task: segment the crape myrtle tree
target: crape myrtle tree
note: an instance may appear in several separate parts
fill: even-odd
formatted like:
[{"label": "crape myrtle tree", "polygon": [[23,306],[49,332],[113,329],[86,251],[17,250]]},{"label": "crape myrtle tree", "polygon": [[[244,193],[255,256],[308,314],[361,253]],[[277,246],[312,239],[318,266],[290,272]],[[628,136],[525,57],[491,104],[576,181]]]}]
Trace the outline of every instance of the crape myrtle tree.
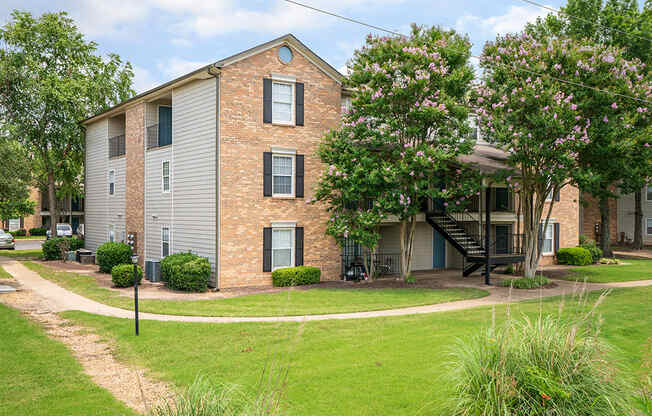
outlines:
[{"label": "crape myrtle tree", "polygon": [[525,250],[524,274],[528,277],[534,277],[540,257],[540,233],[547,227],[554,201],[550,196],[558,192],[563,186],[572,182],[572,174],[578,167],[579,152],[590,140],[587,134],[588,122],[578,111],[579,104],[576,96],[565,92],[564,85],[547,76],[539,76],[535,73],[551,74],[561,71],[563,67],[573,67],[581,59],[580,52],[570,42],[554,41],[544,45],[525,33],[517,35],[506,35],[486,44],[479,64],[484,70],[482,85],[477,88],[474,100],[477,110],[479,127],[488,141],[509,152],[507,163],[512,171],[506,177],[507,184],[519,194],[523,217],[524,246]]},{"label": "crape myrtle tree", "polygon": [[396,218],[400,224],[401,272],[403,279],[411,272],[413,243],[417,216],[427,198],[442,198],[449,207],[462,207],[477,191],[479,182],[477,173],[458,162],[458,156],[472,153],[474,141],[468,138],[469,97],[474,71],[469,63],[470,41],[454,31],[413,25],[409,37],[367,37],[365,46],[356,51],[349,65],[349,85],[354,92],[351,108],[344,114],[342,126],[326,136],[319,150],[319,156],[327,168],[321,177],[312,202],[325,201],[330,214],[327,232],[341,242],[348,239],[366,246],[373,254],[379,241],[379,225],[385,218]]},{"label": "crape myrtle tree", "polygon": [[[563,14],[550,14],[543,18],[539,18],[536,23],[527,25],[527,30],[538,38],[559,37],[568,37],[576,39],[589,39],[593,42],[622,48],[626,59],[639,59],[646,65],[639,68],[643,74],[648,74],[652,61],[652,1],[646,0],[643,8],[639,8],[639,2],[635,0],[568,0],[566,6],[562,7]],[[639,145],[630,147],[633,152],[627,157],[628,162],[621,171],[622,176],[616,189],[622,194],[635,193],[634,247],[640,249],[643,245],[642,235],[643,231],[642,189],[651,175],[652,165],[645,156],[647,152],[645,144],[650,142],[649,130],[641,129],[636,132]]]},{"label": "crape myrtle tree", "polygon": [[45,186],[51,214],[51,233],[56,236],[57,193],[79,193],[83,179],[84,131],[78,122],[132,96],[134,92],[131,88],[133,72],[129,63],[124,64],[117,55],[100,56],[96,54],[98,46],[93,42],[87,42],[66,13],[46,13],[37,18],[26,12],[14,11],[9,22],[0,31],[0,123],[4,125],[9,136],[22,144],[32,159],[31,164],[37,184]]}]

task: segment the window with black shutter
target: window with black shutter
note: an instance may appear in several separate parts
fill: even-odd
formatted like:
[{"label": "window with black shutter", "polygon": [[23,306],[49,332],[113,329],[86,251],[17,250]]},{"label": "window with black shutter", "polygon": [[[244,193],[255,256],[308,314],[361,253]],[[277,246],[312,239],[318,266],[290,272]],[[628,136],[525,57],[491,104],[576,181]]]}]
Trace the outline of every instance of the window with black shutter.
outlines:
[{"label": "window with black shutter", "polygon": [[263,159],[264,171],[263,175],[264,179],[264,196],[268,197],[272,197],[272,152],[265,152],[263,155]]},{"label": "window with black shutter", "polygon": [[272,227],[266,227],[263,231],[263,272],[272,272]]},{"label": "window with black shutter", "polygon": [[304,126],[304,83],[295,83],[295,91],[296,95],[295,99],[296,105],[296,120],[295,124],[298,126]]},{"label": "window with black shutter", "polygon": [[304,265],[304,227],[295,227],[295,266],[300,266]]},{"label": "window with black shutter", "polygon": [[272,80],[267,78],[263,79],[263,123],[272,123]]},{"label": "window with black shutter", "polygon": [[559,250],[560,246],[560,224],[558,223],[554,223],[554,251],[555,255]]},{"label": "window with black shutter", "polygon": [[304,155],[296,155],[295,160],[296,167],[295,176],[295,196],[299,198],[304,198]]}]

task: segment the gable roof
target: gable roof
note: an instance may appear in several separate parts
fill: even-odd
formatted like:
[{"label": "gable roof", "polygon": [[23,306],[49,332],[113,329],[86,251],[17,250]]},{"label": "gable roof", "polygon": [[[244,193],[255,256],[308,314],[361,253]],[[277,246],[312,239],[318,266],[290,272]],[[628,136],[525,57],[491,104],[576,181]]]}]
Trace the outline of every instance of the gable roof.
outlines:
[{"label": "gable roof", "polygon": [[125,109],[128,105],[139,101],[149,96],[167,89],[171,89],[194,79],[198,79],[207,78],[214,75],[214,70],[218,71],[222,68],[280,45],[286,44],[292,47],[327,75],[341,85],[344,77],[340,72],[316,54],[292,34],[287,34],[280,37],[241,52],[211,64],[206,65],[196,70],[153,88],[135,96],[106,110],[92,116],[80,122],[82,124],[87,124],[111,113],[117,113]]}]

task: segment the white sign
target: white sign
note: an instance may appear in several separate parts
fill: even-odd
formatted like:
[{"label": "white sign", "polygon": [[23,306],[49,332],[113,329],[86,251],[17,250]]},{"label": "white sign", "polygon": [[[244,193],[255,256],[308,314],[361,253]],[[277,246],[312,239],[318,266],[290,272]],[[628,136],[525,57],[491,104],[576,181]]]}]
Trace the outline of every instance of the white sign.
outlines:
[{"label": "white sign", "polygon": [[15,218],[17,219],[9,219],[8,224],[9,231],[15,231],[20,229],[20,218]]}]

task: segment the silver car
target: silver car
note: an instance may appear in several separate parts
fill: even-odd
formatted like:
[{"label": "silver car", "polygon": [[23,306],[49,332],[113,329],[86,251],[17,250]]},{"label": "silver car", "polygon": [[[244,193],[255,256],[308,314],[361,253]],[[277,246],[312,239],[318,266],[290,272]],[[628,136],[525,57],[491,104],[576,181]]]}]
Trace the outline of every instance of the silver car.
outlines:
[{"label": "silver car", "polygon": [[[64,223],[57,223],[56,225],[56,229],[57,237],[72,237],[72,228],[70,224]],[[49,229],[46,233],[46,239],[52,238],[51,237],[51,233]]]},{"label": "silver car", "polygon": [[14,237],[10,234],[2,230],[0,230],[0,248],[3,249],[9,249],[14,250],[15,248],[15,241]]}]

